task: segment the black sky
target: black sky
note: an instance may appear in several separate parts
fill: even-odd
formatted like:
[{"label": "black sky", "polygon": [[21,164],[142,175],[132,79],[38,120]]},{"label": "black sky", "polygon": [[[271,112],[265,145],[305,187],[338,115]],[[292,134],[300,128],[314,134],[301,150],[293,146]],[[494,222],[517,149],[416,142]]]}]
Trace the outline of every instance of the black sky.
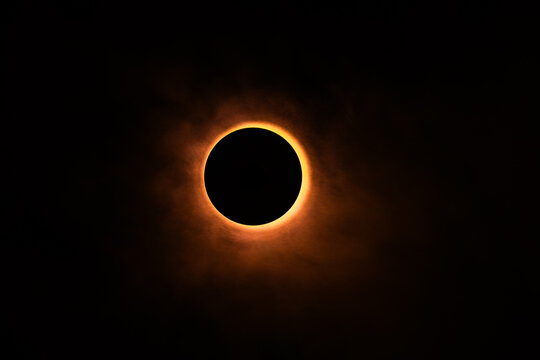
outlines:
[{"label": "black sky", "polygon": [[[514,134],[516,122],[526,114],[521,85],[533,58],[522,50],[521,15],[497,1],[486,4],[395,1],[347,5],[301,2],[154,4],[81,1],[20,2],[5,6],[2,16],[3,137],[8,162],[4,168],[9,209],[4,266],[8,348],[20,357],[86,357],[100,355],[195,358],[217,356],[228,358],[459,358],[471,353],[478,358],[519,358],[530,338],[516,334],[515,329],[525,329],[529,321],[522,311],[510,306],[510,297],[522,295],[523,266],[510,271],[501,264],[517,256],[506,244],[506,239],[518,236],[512,227]],[[154,240],[168,236],[161,223],[168,210],[150,191],[156,175],[168,168],[171,160],[159,148],[164,136],[177,128],[176,118],[207,126],[220,103],[254,101],[267,108],[287,102],[300,111],[321,165],[327,161],[343,173],[349,188],[337,189],[334,198],[365,189],[383,200],[388,237],[376,244],[369,277],[362,265],[338,264],[351,260],[344,253],[357,247],[335,240],[336,262],[313,264],[313,273],[334,273],[317,285],[312,279],[298,287],[288,280],[282,287],[271,271],[226,280],[206,279],[173,288],[169,268],[163,264],[166,250]],[[356,233],[361,214],[353,205],[346,218],[331,226],[337,237]],[[182,245],[182,258],[199,259],[201,251]],[[287,304],[305,304],[303,312],[288,310]],[[176,239],[181,244],[191,244],[184,231]],[[210,251],[205,256],[223,256]]]}]

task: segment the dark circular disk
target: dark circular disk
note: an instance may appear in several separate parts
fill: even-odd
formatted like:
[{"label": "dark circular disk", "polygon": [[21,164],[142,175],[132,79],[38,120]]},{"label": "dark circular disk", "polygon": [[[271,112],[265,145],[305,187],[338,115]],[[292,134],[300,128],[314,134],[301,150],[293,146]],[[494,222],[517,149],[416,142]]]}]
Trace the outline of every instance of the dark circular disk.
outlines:
[{"label": "dark circular disk", "polygon": [[296,200],[300,191],[302,180],[302,171],[300,161],[294,149],[283,137],[269,130],[258,128],[244,128],[230,133],[221,139],[211,151],[205,164],[204,177],[205,187],[209,198],[213,205],[222,215],[235,222],[247,225],[262,225],[273,221],[279,218],[289,210]]}]

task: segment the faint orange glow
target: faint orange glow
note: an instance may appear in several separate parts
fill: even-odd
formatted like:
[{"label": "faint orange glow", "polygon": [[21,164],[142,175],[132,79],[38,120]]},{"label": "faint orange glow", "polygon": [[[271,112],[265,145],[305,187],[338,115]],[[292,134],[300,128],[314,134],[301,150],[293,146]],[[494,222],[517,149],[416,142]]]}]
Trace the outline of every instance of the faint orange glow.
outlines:
[{"label": "faint orange glow", "polygon": [[[206,206],[209,206],[217,217],[226,224],[233,227],[244,230],[253,231],[272,229],[280,226],[286,223],[298,213],[304,203],[310,187],[310,171],[307,157],[303,148],[293,135],[279,126],[264,122],[255,122],[244,122],[230,128],[219,134],[207,149],[201,166],[200,177],[200,188],[204,195]],[[279,218],[271,222],[260,225],[247,225],[238,223],[231,220],[226,217],[217,210],[211,202],[206,191],[204,180],[204,170],[209,154],[214,147],[222,138],[235,131],[246,128],[259,128],[271,131],[281,136],[292,146],[300,161],[302,174],[302,179],[300,191],[296,200],[292,207],[283,215]]]}]

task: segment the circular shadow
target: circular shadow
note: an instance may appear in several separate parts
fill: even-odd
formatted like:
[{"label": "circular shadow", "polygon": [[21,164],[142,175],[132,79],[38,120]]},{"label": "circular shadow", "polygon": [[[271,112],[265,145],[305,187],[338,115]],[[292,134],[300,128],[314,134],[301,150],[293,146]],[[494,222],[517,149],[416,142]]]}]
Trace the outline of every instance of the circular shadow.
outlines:
[{"label": "circular shadow", "polygon": [[221,214],[230,220],[245,225],[261,225],[269,223],[283,216],[294,204],[299,194],[302,182],[302,170],[299,158],[292,146],[281,136],[269,130],[260,128],[243,128],[230,133],[221,139],[210,152],[205,165],[204,174],[204,184],[210,201]]}]

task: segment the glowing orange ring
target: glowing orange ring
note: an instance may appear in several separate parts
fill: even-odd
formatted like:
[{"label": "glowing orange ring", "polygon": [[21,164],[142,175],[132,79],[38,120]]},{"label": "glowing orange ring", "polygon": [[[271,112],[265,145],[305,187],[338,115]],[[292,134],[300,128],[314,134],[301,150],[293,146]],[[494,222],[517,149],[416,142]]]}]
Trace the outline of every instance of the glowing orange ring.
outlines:
[{"label": "glowing orange ring", "polygon": [[[208,206],[227,224],[245,230],[260,230],[272,228],[282,225],[290,220],[299,210],[305,201],[310,185],[310,172],[307,157],[302,147],[296,139],[287,131],[275,125],[262,122],[245,122],[228,129],[217,136],[216,140],[212,142],[205,155],[201,171],[201,187]],[[271,131],[281,136],[292,146],[298,157],[301,165],[302,177],[301,187],[297,198],[295,202],[287,212],[277,219],[268,223],[260,225],[246,225],[235,222],[227,218],[216,209],[208,196],[204,182],[204,171],[209,154],[216,144],[224,137],[233,132],[245,128],[259,128]]]}]

